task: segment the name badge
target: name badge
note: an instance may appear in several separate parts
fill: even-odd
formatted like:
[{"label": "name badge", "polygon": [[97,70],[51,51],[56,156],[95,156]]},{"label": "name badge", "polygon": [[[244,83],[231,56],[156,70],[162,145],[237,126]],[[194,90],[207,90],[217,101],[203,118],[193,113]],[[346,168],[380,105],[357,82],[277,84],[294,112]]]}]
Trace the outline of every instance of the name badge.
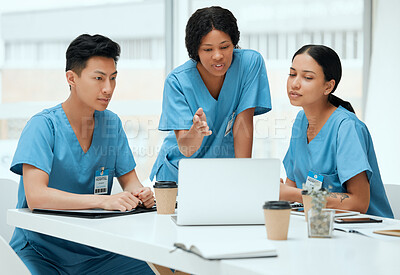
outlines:
[{"label": "name badge", "polygon": [[108,192],[108,180],[109,170],[102,167],[101,169],[95,172],[95,183],[94,194],[97,195],[107,194]]},{"label": "name badge", "polygon": [[315,190],[319,190],[321,189],[323,180],[323,176],[309,170],[306,182],[306,186]]},{"label": "name badge", "polygon": [[233,121],[234,121],[235,112],[233,112],[231,116],[229,121],[228,122],[225,133],[224,137],[228,135],[232,130]]}]

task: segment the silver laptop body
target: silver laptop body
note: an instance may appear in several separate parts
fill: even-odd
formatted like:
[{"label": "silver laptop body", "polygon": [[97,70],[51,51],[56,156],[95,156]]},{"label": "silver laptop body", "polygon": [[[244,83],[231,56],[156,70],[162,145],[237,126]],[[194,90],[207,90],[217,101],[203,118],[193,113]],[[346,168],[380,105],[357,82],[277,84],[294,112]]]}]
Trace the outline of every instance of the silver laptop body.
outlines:
[{"label": "silver laptop body", "polygon": [[263,205],[265,201],[274,200],[279,200],[280,176],[280,159],[255,159],[233,158],[220,158],[218,159],[182,159],[179,164],[177,222],[178,225],[211,225],[244,224],[264,224]]}]

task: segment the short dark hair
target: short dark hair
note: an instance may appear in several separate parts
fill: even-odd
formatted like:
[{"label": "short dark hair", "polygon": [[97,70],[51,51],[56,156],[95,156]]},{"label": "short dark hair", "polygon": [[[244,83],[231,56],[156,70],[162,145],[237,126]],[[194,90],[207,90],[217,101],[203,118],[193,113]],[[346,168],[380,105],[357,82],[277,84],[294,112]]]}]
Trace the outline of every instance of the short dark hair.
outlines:
[{"label": "short dark hair", "polygon": [[216,6],[199,9],[190,17],[186,26],[186,33],[185,42],[189,57],[198,62],[200,61],[198,54],[198,51],[202,38],[214,29],[224,32],[229,35],[234,46],[234,48],[237,48],[240,37],[240,33],[237,25],[237,21],[233,14],[229,10]]},{"label": "short dark hair", "polygon": [[110,58],[114,59],[116,64],[120,55],[120,47],[118,44],[107,37],[97,34],[96,35],[82,34],[73,40],[70,44],[66,52],[66,71],[71,70],[79,75],[86,66],[87,60],[94,56],[98,56]]},{"label": "short dark hair", "polygon": [[329,102],[336,107],[341,106],[354,113],[355,113],[353,108],[349,102],[343,100],[336,96],[332,94],[336,89],[341,79],[342,73],[342,68],[340,59],[337,53],[332,49],[326,46],[322,45],[317,45],[309,44],[302,47],[293,55],[292,62],[296,56],[300,54],[307,54],[310,56],[322,67],[325,79],[325,81],[335,80],[335,85],[328,97]]}]

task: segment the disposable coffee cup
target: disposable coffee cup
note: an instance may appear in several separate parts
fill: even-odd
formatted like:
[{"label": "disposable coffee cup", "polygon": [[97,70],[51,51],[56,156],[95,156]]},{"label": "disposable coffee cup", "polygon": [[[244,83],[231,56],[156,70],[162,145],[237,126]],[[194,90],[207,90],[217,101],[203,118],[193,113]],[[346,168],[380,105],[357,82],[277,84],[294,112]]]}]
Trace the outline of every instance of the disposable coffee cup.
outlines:
[{"label": "disposable coffee cup", "polygon": [[290,218],[291,208],[289,201],[266,201],[263,207],[264,211],[265,222],[267,234],[267,238],[270,240],[287,240],[288,231]]},{"label": "disposable coffee cup", "polygon": [[312,198],[308,193],[307,190],[302,190],[302,196],[304,212],[305,216],[305,220],[308,221],[308,212],[311,208],[311,204]]},{"label": "disposable coffee cup", "polygon": [[175,212],[176,201],[177,193],[177,186],[176,182],[170,181],[156,181],[154,185],[153,186],[155,193],[157,212],[159,214],[174,214]]}]

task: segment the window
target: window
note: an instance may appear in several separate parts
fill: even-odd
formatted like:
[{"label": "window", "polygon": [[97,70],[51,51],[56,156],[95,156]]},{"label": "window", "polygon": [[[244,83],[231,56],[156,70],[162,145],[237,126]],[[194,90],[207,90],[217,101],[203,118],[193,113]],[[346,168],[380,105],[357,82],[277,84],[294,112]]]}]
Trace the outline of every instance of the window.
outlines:
[{"label": "window", "polygon": [[19,0],[7,10],[2,6],[0,31],[2,38],[2,53],[0,64],[1,81],[0,90],[0,172],[2,176],[17,179],[19,178],[8,171],[20,134],[28,119],[36,113],[60,103],[67,99],[69,92],[65,77],[65,52],[69,44],[74,38],[83,33],[94,34],[98,33],[109,37],[121,45],[121,55],[118,65],[118,77],[117,86],[109,109],[117,113],[121,118],[138,166],[137,170],[141,181],[147,177],[154,162],[162,135],[157,129],[161,106],[162,93],[165,76],[165,4],[163,0],[153,0],[139,1],[135,0],[95,1],[55,1],[38,0],[33,4],[28,0]]},{"label": "window", "polygon": [[102,0],[90,1],[76,0],[62,1],[40,0],[17,0],[0,6],[1,19],[0,30],[1,37],[0,50],[0,170],[2,177],[19,179],[8,170],[20,134],[27,120],[35,113],[64,101],[69,93],[64,74],[66,49],[71,40],[82,33],[103,34],[118,42],[123,50],[118,65],[119,74],[116,91],[109,108],[121,117],[133,152],[138,165],[137,170],[140,180],[145,180],[149,175],[165,134],[157,130],[161,106],[164,79],[169,70],[185,62],[188,58],[184,42],[184,31],[188,17],[197,9],[218,4],[231,10],[237,19],[241,35],[239,46],[259,51],[264,57],[270,82],[273,111],[255,118],[254,157],[274,157],[283,158],[288,146],[293,120],[299,109],[291,106],[286,95],[286,81],[292,55],[302,45],[312,43],[326,44],[336,50],[341,57],[343,68],[343,78],[335,94],[351,102],[357,113],[363,113],[362,75],[363,71],[363,0],[327,0],[222,0],[218,1],[198,0]]}]

